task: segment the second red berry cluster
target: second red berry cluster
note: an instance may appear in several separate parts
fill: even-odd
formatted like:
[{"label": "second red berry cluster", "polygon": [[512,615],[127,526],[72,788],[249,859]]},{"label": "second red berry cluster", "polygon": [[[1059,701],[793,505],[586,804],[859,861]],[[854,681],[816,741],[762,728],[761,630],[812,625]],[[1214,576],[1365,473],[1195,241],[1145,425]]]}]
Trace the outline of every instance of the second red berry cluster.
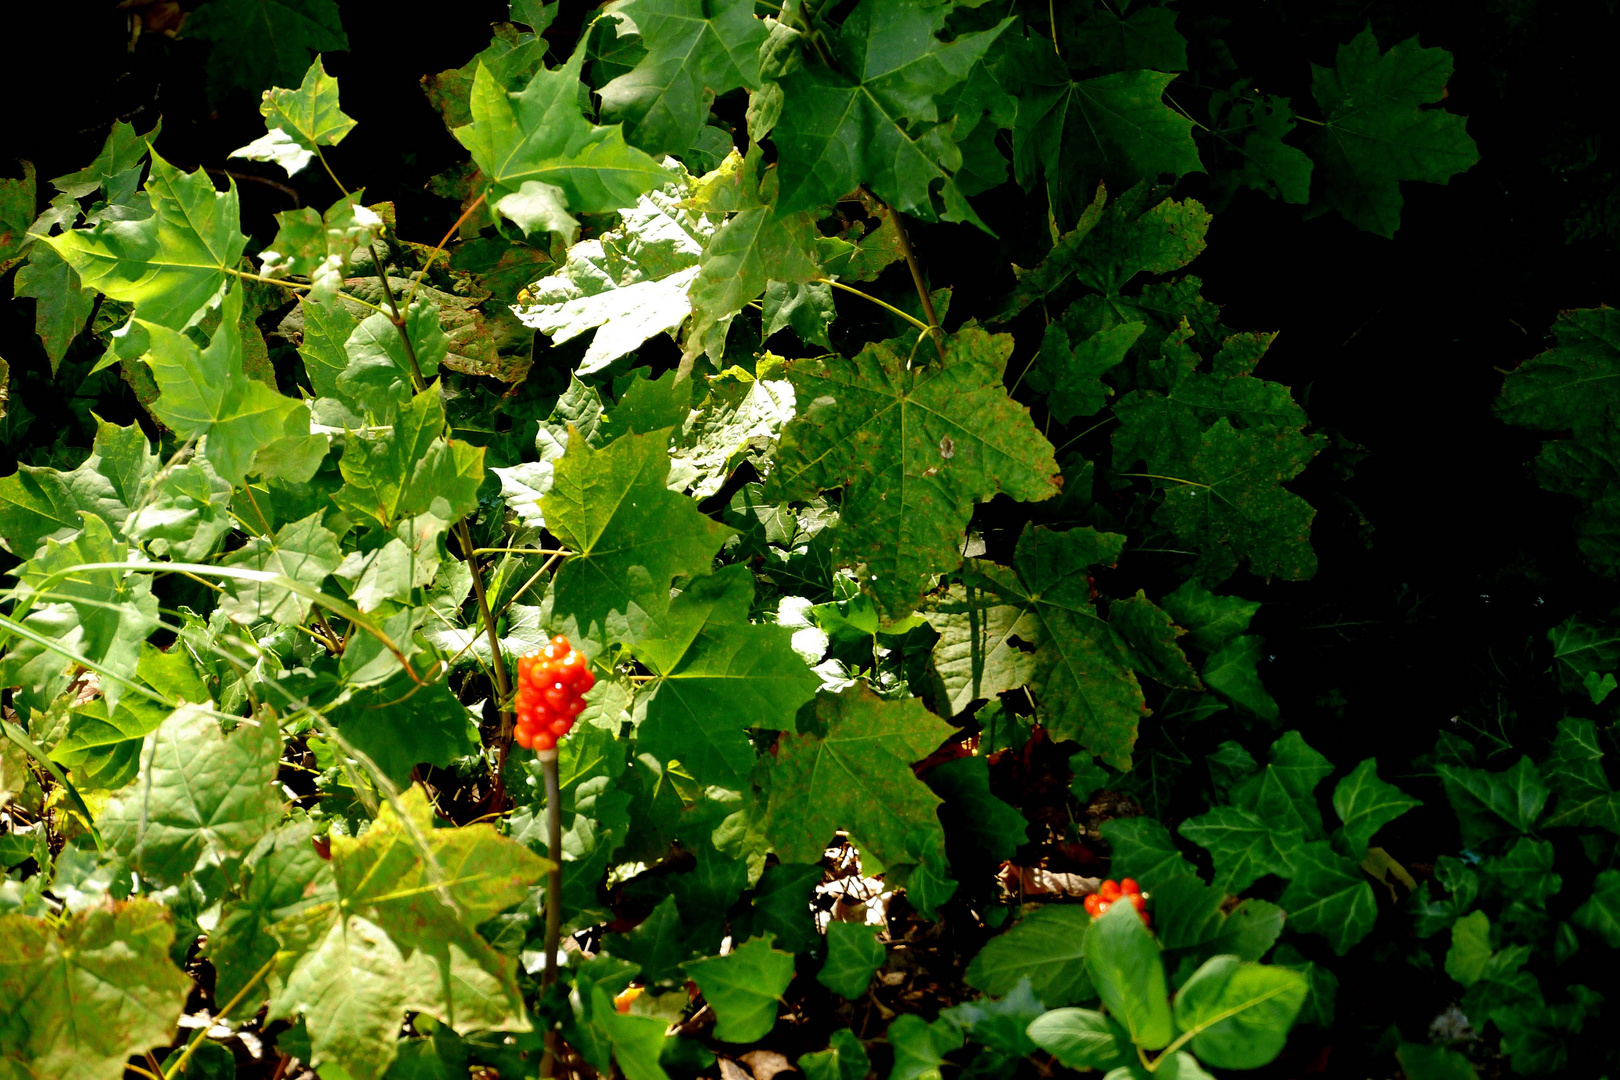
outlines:
[{"label": "second red berry cluster", "polygon": [[1133,878],[1126,878],[1119,882],[1109,879],[1102,882],[1096,892],[1086,897],[1084,903],[1087,912],[1094,918],[1099,917],[1115,903],[1123,899],[1129,902],[1139,913],[1145,924],[1151,926],[1151,917],[1147,911],[1147,898]]},{"label": "second red berry cluster", "polygon": [[542,648],[518,658],[518,685],[515,702],[517,718],[513,735],[520,746],[538,751],[549,751],[571,730],[575,718],[585,707],[583,697],[596,683],[583,655],[575,651],[566,636],[558,635]]}]

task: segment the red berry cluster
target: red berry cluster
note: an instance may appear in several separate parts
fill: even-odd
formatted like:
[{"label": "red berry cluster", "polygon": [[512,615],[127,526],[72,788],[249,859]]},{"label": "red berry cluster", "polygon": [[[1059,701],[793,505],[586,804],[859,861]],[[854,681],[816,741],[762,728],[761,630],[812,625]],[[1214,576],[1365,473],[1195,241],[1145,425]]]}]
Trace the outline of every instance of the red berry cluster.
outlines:
[{"label": "red berry cluster", "polygon": [[583,655],[575,651],[566,636],[559,635],[541,649],[520,657],[518,663],[518,686],[515,705],[517,717],[514,736],[521,747],[538,751],[549,751],[571,730],[575,718],[584,708],[583,696],[594,686],[595,680]]},{"label": "red berry cluster", "polygon": [[1122,899],[1128,900],[1139,913],[1145,924],[1151,926],[1151,918],[1146,909],[1147,898],[1133,878],[1126,878],[1119,882],[1109,879],[1102,882],[1097,892],[1087,896],[1084,905],[1088,913],[1094,918],[1099,917],[1116,902]]}]

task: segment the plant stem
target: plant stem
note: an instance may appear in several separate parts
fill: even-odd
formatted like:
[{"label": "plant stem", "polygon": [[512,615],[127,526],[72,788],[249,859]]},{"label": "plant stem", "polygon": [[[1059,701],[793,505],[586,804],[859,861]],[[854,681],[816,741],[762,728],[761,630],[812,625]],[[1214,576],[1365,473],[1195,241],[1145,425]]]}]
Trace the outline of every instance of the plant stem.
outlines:
[{"label": "plant stem", "polygon": [[817,279],[823,282],[843,291],[863,298],[885,309],[910,323],[925,333],[931,329],[929,325],[917,319],[901,309],[875,296],[832,279]]},{"label": "plant stem", "polygon": [[[180,1055],[169,1068],[165,1069],[163,1074],[164,1080],[171,1080],[185,1069],[186,1065],[212,1024],[205,1024],[197,1029]],[[229,1015],[231,1011],[267,974],[277,961],[273,956],[258,971],[219,1012],[214,1018],[215,1023]]]},{"label": "plant stem", "polygon": [[436,257],[441,254],[445,246],[467,218],[480,206],[484,203],[487,192],[468,205],[439,242],[413,278],[410,292],[406,298],[406,306],[409,307],[427,271]]},{"label": "plant stem", "polygon": [[549,854],[554,865],[549,873],[546,901],[545,964],[542,975],[542,988],[549,987],[557,978],[556,963],[561,931],[562,841],[560,778],[557,754],[554,749],[541,761],[546,795],[546,807]]},{"label": "plant stem", "polygon": [[425,389],[426,383],[418,363],[413,344],[410,339],[405,319],[394,296],[391,285],[388,279],[386,266],[378,256],[373,245],[367,245],[371,252],[391,315],[391,320],[399,334],[408,360],[410,364],[414,391],[419,393]]},{"label": "plant stem", "polygon": [[317,156],[328,175],[340,190],[344,196],[348,196],[350,192],[341,182],[337,177],[326,160],[319,145],[315,145],[314,148]]},{"label": "plant stem", "polygon": [[[546,815],[548,852],[553,864],[548,876],[545,900],[546,923],[544,940],[545,958],[541,982],[542,993],[557,980],[557,955],[560,942],[562,915],[562,841],[560,780],[557,750],[553,749],[540,754],[546,797]],[[554,1074],[558,1051],[558,1033],[553,1029],[547,1029],[540,1075],[549,1078]]]},{"label": "plant stem", "polygon": [[940,330],[937,317],[929,291],[924,281],[920,266],[899,212],[885,205],[889,213],[894,216],[898,243],[909,269],[919,296],[928,326],[939,334]]},{"label": "plant stem", "polygon": [[497,809],[505,803],[504,769],[512,737],[513,719],[510,702],[512,690],[482,573],[477,564],[476,553],[466,517],[457,522],[457,537],[470,571],[480,615],[492,652],[491,666],[500,700],[500,728],[497,738],[497,760],[495,772],[494,799]]}]

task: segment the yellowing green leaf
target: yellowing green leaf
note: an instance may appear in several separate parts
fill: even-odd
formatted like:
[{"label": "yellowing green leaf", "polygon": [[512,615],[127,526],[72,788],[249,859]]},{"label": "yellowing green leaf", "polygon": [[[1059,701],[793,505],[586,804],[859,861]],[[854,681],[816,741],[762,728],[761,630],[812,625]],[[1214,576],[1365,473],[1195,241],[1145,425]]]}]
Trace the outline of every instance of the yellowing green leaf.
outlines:
[{"label": "yellowing green leaf", "polygon": [[457,1029],[525,1030],[527,1024],[511,958],[492,949],[473,928],[522,900],[550,864],[486,824],[434,830],[432,810],[421,787],[412,787],[401,797],[404,819],[388,803],[363,838],[332,837],[331,851],[337,898],[279,922],[271,930],[282,945],[269,1015],[289,1018],[303,1012],[311,1037],[315,1067],[335,1061],[357,1080],[377,1080],[396,1055],[398,1029],[406,1009],[427,1013]]},{"label": "yellowing green leaf", "polygon": [[110,801],[99,822],[108,844],[145,878],[164,885],[175,884],[203,860],[217,862],[246,853],[273,826],[283,810],[280,792],[273,783],[281,754],[281,735],[273,722],[243,722],[229,735],[223,733],[213,709],[187,704],[175,710],[146,741],[140,772],[134,784]]},{"label": "yellowing green leaf", "polygon": [[124,903],[111,903],[66,917],[61,924],[16,914],[0,915],[0,997],[7,1003],[0,1024],[0,1059],[18,1069],[17,1075],[62,1077],[66,1080],[120,1080],[128,1058],[168,1044],[173,1038],[192,982],[167,955],[174,932],[171,914],[152,900],[137,899]]}]

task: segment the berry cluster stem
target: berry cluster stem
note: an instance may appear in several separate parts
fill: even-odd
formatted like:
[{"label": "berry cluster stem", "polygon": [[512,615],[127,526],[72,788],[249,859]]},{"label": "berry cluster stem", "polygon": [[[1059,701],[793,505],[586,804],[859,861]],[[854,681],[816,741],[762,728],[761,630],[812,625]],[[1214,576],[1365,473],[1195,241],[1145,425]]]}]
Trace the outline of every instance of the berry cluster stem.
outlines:
[{"label": "berry cluster stem", "polygon": [[[546,798],[547,845],[553,864],[548,876],[545,898],[545,932],[544,939],[545,959],[541,981],[542,991],[556,983],[562,918],[562,838],[560,782],[558,752],[554,749],[540,754]],[[559,1033],[553,1028],[546,1032],[540,1075],[547,1080],[554,1075],[558,1055]]]}]

